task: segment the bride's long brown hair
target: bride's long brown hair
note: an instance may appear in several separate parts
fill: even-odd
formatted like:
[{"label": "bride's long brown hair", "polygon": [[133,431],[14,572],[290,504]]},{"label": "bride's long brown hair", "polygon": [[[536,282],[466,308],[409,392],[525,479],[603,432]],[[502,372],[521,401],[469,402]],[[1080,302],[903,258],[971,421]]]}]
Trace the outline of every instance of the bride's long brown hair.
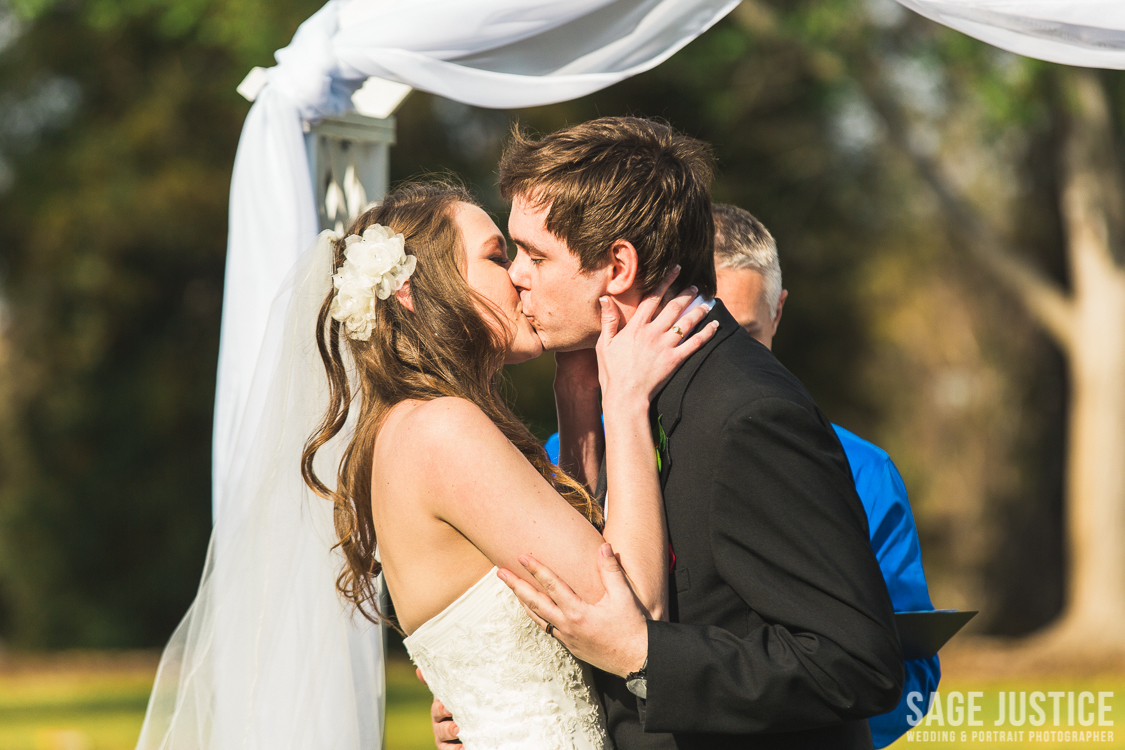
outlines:
[{"label": "bride's long brown hair", "polygon": [[[428,400],[448,396],[466,399],[479,407],[565,499],[595,525],[602,525],[601,509],[581,484],[550,462],[544,449],[508,406],[500,393],[500,371],[508,344],[507,325],[491,303],[469,287],[463,274],[464,248],[452,214],[457,201],[477,205],[462,187],[438,183],[411,183],[401,186],[355,220],[347,233],[361,235],[367,227],[378,223],[404,235],[406,252],[417,257],[417,267],[409,282],[413,313],[393,295],[375,303],[375,319],[369,341],[356,340],[344,335],[341,324],[328,315],[334,293],[328,294],[320,309],[316,339],[329,382],[329,403],[324,419],[306,443],[302,458],[302,477],[316,494],[333,502],[336,533],[347,563],[337,580],[337,589],[371,621],[390,621],[378,608],[374,581],[382,566],[375,558],[376,534],[373,522],[371,487],[374,450],[381,426],[391,408],[405,400]],[[338,467],[335,490],[329,487],[316,474],[312,465],[317,451],[343,430],[351,409],[357,409],[354,434]],[[333,267],[343,264],[344,239],[336,242]],[[355,371],[352,380],[341,346],[346,346]]]}]

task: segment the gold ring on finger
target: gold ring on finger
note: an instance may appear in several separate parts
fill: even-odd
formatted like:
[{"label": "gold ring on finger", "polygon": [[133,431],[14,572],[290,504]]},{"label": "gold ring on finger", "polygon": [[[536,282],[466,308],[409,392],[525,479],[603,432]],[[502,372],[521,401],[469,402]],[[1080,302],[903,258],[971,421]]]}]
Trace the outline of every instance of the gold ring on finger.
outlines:
[{"label": "gold ring on finger", "polygon": [[545,630],[546,635],[552,636],[555,628],[554,624],[548,623]]},{"label": "gold ring on finger", "polygon": [[669,330],[674,333],[679,337],[681,338],[684,336],[684,332],[680,326],[675,325]]}]

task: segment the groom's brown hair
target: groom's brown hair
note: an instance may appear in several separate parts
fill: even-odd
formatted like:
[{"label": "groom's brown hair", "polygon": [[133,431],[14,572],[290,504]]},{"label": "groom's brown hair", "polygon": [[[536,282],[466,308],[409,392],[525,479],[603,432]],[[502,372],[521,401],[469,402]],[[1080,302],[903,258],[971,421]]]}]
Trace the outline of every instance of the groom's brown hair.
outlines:
[{"label": "groom's brown hair", "polygon": [[539,206],[550,206],[545,228],[563,241],[578,258],[585,272],[608,264],[611,244],[624,239],[636,248],[639,260],[639,279],[643,292],[651,291],[677,263],[683,267],[676,288],[694,284],[706,297],[716,294],[713,254],[714,230],[710,192],[714,160],[708,144],[676,132],[666,124],[634,117],[606,117],[571,126],[537,139],[515,129],[500,162],[500,192],[507,201],[522,197]]}]

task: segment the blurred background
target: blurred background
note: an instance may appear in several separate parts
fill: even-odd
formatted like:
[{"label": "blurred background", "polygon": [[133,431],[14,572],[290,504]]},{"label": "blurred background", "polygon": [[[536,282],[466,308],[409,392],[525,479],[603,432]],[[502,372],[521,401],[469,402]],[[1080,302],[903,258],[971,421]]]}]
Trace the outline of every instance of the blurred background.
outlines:
[{"label": "blurred background", "polygon": [[[521,111],[484,110],[414,92],[399,111],[392,180],[445,170],[461,175],[505,226],[494,168],[512,122],[542,133],[596,116],[626,114],[657,117],[714,145],[719,165],[714,197],[754,212],[777,237],[789,299],[774,351],[811,391],[828,418],[887,449],[904,477],[916,516],[933,603],[940,608],[980,609],[969,634],[1007,645],[1058,623],[1076,579],[1066,525],[1074,415],[1076,358],[1083,351],[1121,353],[1125,338],[1076,345],[1052,318],[1042,290],[1093,294],[1073,281],[1076,229],[1064,198],[1073,138],[1085,111],[1074,97],[1091,94],[1109,112],[1109,143],[1125,136],[1125,74],[1078,71],[1006,53],[916,16],[890,0],[749,1],[657,69],[578,101]],[[320,3],[310,0],[0,0],[0,650],[0,747],[131,747],[151,682],[155,656],[195,595],[210,528],[210,439],[231,169],[247,103],[234,89],[252,65],[265,66]],[[508,370],[509,390],[518,410],[543,438],[553,431],[552,360],[548,357]],[[402,664],[391,703],[415,718],[429,696]],[[1123,167],[1111,151],[1095,164],[1112,187]],[[71,728],[113,714],[117,734]],[[1124,394],[1098,408],[1122,411]],[[1125,454],[1107,472],[1125,472]]]}]

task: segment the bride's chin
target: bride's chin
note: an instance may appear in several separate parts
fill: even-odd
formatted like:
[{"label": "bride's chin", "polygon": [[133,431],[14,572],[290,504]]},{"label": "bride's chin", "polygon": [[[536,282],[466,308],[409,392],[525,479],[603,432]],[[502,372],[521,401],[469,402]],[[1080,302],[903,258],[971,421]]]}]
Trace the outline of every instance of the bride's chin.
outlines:
[{"label": "bride's chin", "polygon": [[544,352],[541,345],[537,347],[532,347],[522,346],[509,349],[505,358],[505,365],[519,364],[538,357]]},{"label": "bride's chin", "polygon": [[505,357],[505,364],[518,364],[539,357],[544,351],[543,344],[536,333],[518,335],[509,347]]}]

